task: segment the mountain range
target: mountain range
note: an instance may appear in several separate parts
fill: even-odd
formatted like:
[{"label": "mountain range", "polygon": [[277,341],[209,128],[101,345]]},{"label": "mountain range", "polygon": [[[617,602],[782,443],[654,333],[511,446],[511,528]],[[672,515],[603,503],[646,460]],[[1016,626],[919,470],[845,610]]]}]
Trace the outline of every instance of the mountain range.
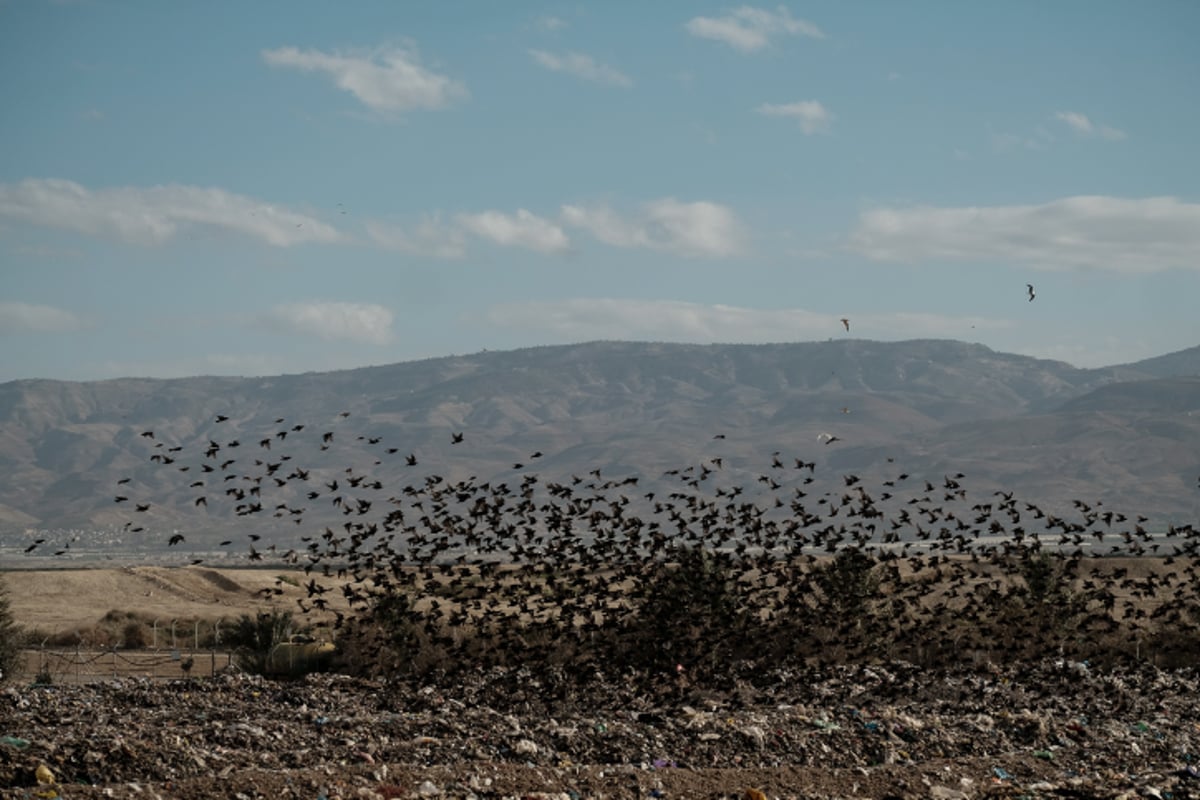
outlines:
[{"label": "mountain range", "polygon": [[[598,471],[607,478],[639,477],[640,492],[662,484],[664,471],[720,458],[723,482],[752,485],[776,457],[815,462],[814,474],[829,482],[853,472],[875,488],[899,470],[932,482],[961,473],[963,485],[983,503],[994,491],[1008,491],[1048,509],[1068,508],[1075,499],[1149,517],[1157,523],[1197,522],[1200,511],[1200,346],[1134,363],[1091,369],[995,351],[981,345],[942,340],[883,342],[848,339],[828,342],[755,345],[694,345],[610,341],[469,354],[333,372],[249,378],[120,379],[94,382],[24,380],[0,383],[0,542],[21,543],[36,530],[75,530],[81,537],[106,532],[114,547],[135,551],[156,545],[165,530],[214,537],[251,525],[227,504],[196,505],[197,492],[220,493],[230,485],[215,465],[231,458],[230,475],[251,461],[276,460],[330,482],[340,475],[369,475],[393,492],[433,474],[452,480],[502,481],[533,473],[558,480]],[[324,525],[338,516],[327,507],[306,521]],[[280,487],[294,506],[304,501],[300,489]],[[152,507],[139,515],[129,506],[142,500]],[[128,532],[131,518],[144,529],[140,538]],[[222,448],[220,457],[204,458],[214,444]]]}]

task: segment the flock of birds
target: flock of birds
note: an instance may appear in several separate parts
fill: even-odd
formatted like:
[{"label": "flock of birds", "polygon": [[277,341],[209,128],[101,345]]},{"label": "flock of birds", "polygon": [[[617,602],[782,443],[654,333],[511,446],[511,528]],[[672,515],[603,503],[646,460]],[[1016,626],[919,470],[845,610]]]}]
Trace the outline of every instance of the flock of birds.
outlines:
[{"label": "flock of birds", "polygon": [[[421,473],[419,453],[386,441],[378,426],[357,436],[345,411],[324,428],[278,418],[254,437],[245,432],[256,421],[228,412],[185,447],[142,431],[151,462],[164,472],[159,488],[187,481],[193,514],[246,524],[246,559],[288,563],[304,570],[301,612],[321,612],[349,637],[375,632],[368,654],[401,666],[437,652],[441,669],[499,662],[571,665],[581,674],[595,666],[647,667],[674,676],[713,672],[738,659],[963,658],[972,653],[1010,658],[1033,653],[1155,648],[1195,658],[1200,627],[1200,529],[1187,525],[1151,533],[1146,517],[1128,515],[1078,500],[1069,513],[1056,514],[1001,491],[976,498],[960,473],[929,479],[912,477],[888,459],[886,476],[821,476],[815,462],[774,451],[758,470],[727,470],[727,456],[716,454],[658,476],[604,474],[601,469],[551,478],[534,471],[544,454],[538,450],[487,480]],[[203,525],[157,517],[154,501],[134,497],[130,478],[120,479],[115,502],[133,509],[126,530]],[[466,433],[447,430],[442,458],[471,449]],[[328,467],[329,457],[351,453],[354,463],[338,470]],[[718,450],[726,435],[718,432],[705,449]],[[186,545],[185,533],[173,533],[168,546]],[[265,594],[283,595],[282,580]]]}]

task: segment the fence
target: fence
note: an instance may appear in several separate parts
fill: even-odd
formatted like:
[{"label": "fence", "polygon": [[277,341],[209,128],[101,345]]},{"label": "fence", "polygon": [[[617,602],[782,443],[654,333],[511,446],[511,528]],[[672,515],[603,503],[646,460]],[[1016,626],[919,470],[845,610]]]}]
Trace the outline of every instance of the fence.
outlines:
[{"label": "fence", "polygon": [[138,677],[159,680],[212,676],[229,666],[233,656],[229,651],[207,650],[157,649],[145,650],[36,648],[22,651],[22,658],[14,673],[15,681],[31,682],[48,678],[53,684],[77,684],[95,682],[121,677]]}]

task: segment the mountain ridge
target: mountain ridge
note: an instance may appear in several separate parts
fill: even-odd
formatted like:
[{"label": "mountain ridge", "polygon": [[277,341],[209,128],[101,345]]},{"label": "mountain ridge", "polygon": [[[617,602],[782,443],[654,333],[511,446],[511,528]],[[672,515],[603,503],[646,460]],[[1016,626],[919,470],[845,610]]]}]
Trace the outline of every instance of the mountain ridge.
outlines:
[{"label": "mountain ridge", "polygon": [[[350,462],[399,484],[413,475],[394,459],[416,453],[424,470],[501,479],[536,450],[544,452],[537,468],[577,474],[594,468],[635,470],[648,482],[660,471],[719,454],[746,478],[775,449],[818,460],[824,470],[871,471],[890,458],[920,471],[966,472],[980,486],[1014,489],[1051,507],[1068,503],[1074,493],[1103,494],[1168,519],[1187,519],[1197,511],[1196,476],[1200,470],[1200,346],[1130,364],[1090,369],[996,351],[979,344],[931,339],[885,342],[849,339],[824,342],[730,345],[606,341],[474,353],[344,370],[257,377],[200,376],[174,379],[121,378],[90,383],[31,379],[0,384],[0,470],[8,477],[0,491],[0,534],[31,528],[113,529],[130,516],[112,503],[117,480],[128,477],[132,488],[154,499],[153,526],[230,528],[245,521],[198,516],[182,475],[168,475],[147,460],[157,451],[142,433],[153,429],[158,443],[190,451],[241,436],[244,457],[267,435],[276,436],[276,418],[307,427],[276,443],[315,470],[329,472]],[[322,452],[313,431],[338,431],[335,446]],[[367,444],[372,437],[399,450],[385,461]],[[449,434],[465,430],[468,442],[451,447]],[[817,441],[821,433],[839,437],[831,447]]]}]

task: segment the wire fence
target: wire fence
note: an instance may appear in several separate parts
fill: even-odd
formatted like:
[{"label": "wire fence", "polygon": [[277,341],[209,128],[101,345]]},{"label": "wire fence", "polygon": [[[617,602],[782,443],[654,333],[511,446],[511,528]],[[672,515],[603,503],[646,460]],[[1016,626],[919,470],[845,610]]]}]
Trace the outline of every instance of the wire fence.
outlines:
[{"label": "wire fence", "polygon": [[188,677],[210,677],[230,666],[233,658],[232,653],[223,650],[169,649],[123,650],[115,648],[103,649],[71,648],[38,648],[24,650],[14,674],[15,680],[31,683],[38,682],[57,684],[82,684],[126,677],[147,678],[153,680],[170,680]]}]

